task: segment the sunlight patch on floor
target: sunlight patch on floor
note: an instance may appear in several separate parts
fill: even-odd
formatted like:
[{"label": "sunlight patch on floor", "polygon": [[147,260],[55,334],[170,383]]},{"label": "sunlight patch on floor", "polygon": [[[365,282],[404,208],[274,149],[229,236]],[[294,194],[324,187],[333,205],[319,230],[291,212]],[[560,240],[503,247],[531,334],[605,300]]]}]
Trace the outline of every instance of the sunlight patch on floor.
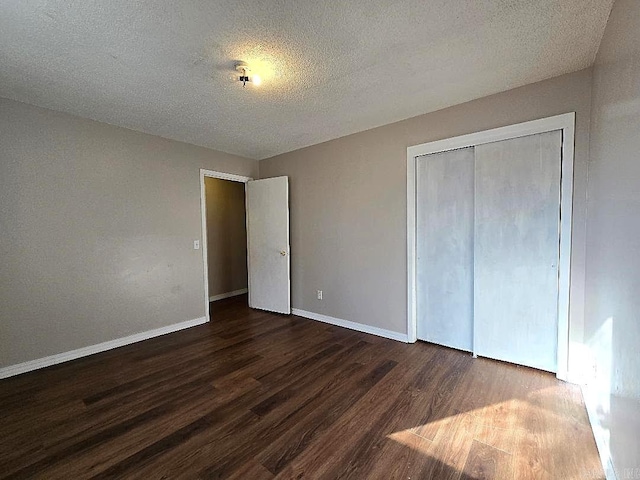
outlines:
[{"label": "sunlight patch on floor", "polygon": [[464,478],[484,478],[488,471],[494,473],[485,478],[520,478],[523,474],[534,473],[542,478],[556,478],[560,471],[564,480],[593,479],[604,478],[598,465],[585,465],[581,458],[570,454],[574,449],[574,442],[589,442],[591,433],[585,422],[584,413],[578,393],[564,386],[545,388],[528,393],[526,400],[515,398],[463,412],[459,412],[427,423],[391,433],[386,437],[420,454],[427,461],[432,459],[460,472],[464,472]]}]

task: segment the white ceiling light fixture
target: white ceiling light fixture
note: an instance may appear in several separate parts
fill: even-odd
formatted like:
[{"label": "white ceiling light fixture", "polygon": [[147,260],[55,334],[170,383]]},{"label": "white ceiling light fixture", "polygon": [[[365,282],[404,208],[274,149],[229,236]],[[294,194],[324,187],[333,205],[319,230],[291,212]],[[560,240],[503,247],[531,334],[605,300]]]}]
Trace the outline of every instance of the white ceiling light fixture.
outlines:
[{"label": "white ceiling light fixture", "polygon": [[243,83],[243,87],[246,87],[246,83],[249,82],[253,83],[255,86],[259,86],[261,83],[261,77],[256,74],[250,76],[250,71],[251,71],[249,67],[246,63],[242,62],[238,62],[235,66],[236,71],[240,72],[239,81]]}]

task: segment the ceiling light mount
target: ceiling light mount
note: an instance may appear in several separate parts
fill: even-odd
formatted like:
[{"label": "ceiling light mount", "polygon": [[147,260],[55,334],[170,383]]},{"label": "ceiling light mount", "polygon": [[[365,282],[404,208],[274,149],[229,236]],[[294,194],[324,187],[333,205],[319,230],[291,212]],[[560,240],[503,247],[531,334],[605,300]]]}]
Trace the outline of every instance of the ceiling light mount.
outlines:
[{"label": "ceiling light mount", "polygon": [[261,84],[261,80],[259,76],[254,74],[255,75],[250,76],[250,72],[251,70],[248,65],[244,62],[239,62],[235,64],[235,70],[240,74],[238,79],[243,85],[245,88],[247,82],[251,82],[257,86]]}]

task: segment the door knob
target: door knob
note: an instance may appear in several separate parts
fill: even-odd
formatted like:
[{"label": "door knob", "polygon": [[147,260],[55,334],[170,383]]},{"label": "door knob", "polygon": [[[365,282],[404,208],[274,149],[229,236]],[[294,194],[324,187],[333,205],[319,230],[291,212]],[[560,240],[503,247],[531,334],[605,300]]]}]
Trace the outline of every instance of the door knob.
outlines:
[{"label": "door knob", "polygon": [[286,256],[286,250],[285,252],[284,250],[280,252],[281,256]]}]

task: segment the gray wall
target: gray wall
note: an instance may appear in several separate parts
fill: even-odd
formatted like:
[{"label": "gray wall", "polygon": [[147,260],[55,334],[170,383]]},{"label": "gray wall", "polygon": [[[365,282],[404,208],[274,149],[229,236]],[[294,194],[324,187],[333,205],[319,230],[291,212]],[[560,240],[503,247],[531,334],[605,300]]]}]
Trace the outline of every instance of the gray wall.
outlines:
[{"label": "gray wall", "polygon": [[0,367],[70,350],[204,316],[204,296],[202,250],[193,251],[193,240],[201,237],[199,168],[204,168],[250,176],[257,175],[257,162],[238,157],[7,100],[0,99]]},{"label": "gray wall", "polygon": [[207,220],[208,267],[209,279],[209,295],[213,296],[247,288],[248,281],[247,268],[247,247],[245,203],[245,187],[244,183],[223,180],[206,177],[205,181]]},{"label": "gray wall", "polygon": [[[577,112],[574,196],[574,238],[572,254],[573,269],[571,339],[575,342],[582,342],[582,321],[584,298],[584,254],[586,189],[591,91],[591,70],[587,69],[399,122],[260,161],[261,178],[282,175],[290,175],[292,288],[293,307],[399,332],[406,332],[407,305],[406,254],[406,148],[412,145],[573,111]],[[318,288],[324,291],[324,301],[315,299]]]},{"label": "gray wall", "polygon": [[598,53],[594,70],[592,123],[588,194],[587,267],[587,302],[585,326],[585,339],[596,359],[596,386],[601,390],[603,425],[610,430],[610,447],[619,478],[626,478],[624,469],[640,467],[640,336],[640,0],[618,0],[614,6]]}]

